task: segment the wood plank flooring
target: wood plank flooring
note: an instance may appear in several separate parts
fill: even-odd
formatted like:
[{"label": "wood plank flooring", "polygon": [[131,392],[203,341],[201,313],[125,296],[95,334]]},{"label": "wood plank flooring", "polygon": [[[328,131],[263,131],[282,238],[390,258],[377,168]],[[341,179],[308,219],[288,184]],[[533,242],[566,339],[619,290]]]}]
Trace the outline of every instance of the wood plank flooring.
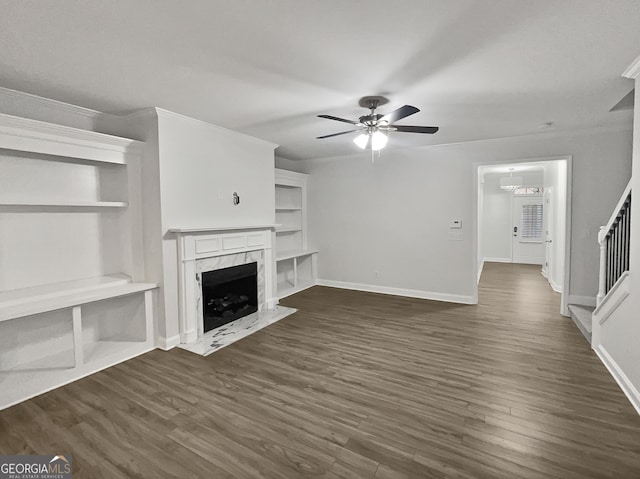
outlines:
[{"label": "wood plank flooring", "polygon": [[640,478],[640,419],[570,319],[559,316],[559,295],[552,292],[536,267],[487,263],[480,284],[480,305],[467,306],[319,287],[315,287],[282,302],[301,311],[206,358],[178,349],[152,352],[0,412],[0,453],[73,454],[75,478],[176,477],[229,478],[482,478],[631,479]]}]

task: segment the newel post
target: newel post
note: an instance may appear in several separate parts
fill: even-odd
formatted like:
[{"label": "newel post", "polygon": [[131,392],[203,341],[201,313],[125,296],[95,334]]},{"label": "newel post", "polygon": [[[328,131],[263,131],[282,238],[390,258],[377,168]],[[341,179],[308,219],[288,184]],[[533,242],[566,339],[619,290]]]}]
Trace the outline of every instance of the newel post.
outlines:
[{"label": "newel post", "polygon": [[600,246],[600,258],[599,281],[599,288],[596,302],[599,306],[606,294],[606,280],[607,262],[606,239],[606,235],[605,226],[601,226],[600,231],[598,235],[598,239]]}]

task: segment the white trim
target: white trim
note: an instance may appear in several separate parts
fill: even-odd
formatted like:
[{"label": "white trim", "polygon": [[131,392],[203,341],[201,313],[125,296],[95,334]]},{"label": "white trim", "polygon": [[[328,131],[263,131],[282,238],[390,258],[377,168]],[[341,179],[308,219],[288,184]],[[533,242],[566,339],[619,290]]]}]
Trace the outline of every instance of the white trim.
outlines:
[{"label": "white trim", "polygon": [[501,258],[489,257],[485,257],[483,260],[483,264],[486,262],[506,263],[511,263],[513,259],[509,258]]},{"label": "white trim", "polygon": [[623,77],[631,79],[636,79],[639,75],[640,77],[640,56],[633,61],[621,75]]},{"label": "white trim", "polygon": [[287,289],[279,296],[278,301],[287,297],[293,295],[310,288],[319,284],[315,281],[301,282],[299,281],[297,286],[295,288]]},{"label": "white trim", "polygon": [[555,281],[551,280],[548,281],[552,289],[557,293],[558,293],[562,294],[563,292],[562,285],[558,285]]},{"label": "white trim", "polygon": [[0,98],[3,97],[30,103],[39,107],[66,112],[94,119],[105,114],[96,110],[95,110],[40,96],[28,93],[1,87],[0,88]]},{"label": "white trim", "polygon": [[484,258],[478,269],[477,280],[477,284],[478,284],[481,278],[482,273],[484,268],[485,263],[485,259]]},{"label": "white trim", "polygon": [[548,273],[544,265],[541,270],[542,275],[547,281],[553,290],[557,293],[562,293],[562,287],[549,278]]},{"label": "white trim", "polygon": [[578,305],[590,307],[596,307],[596,298],[593,296],[586,296],[569,294],[568,297],[568,304]]},{"label": "white trim", "polygon": [[594,317],[596,317],[601,326],[624,301],[630,295],[630,289],[629,272],[625,271],[620,277],[594,311]]},{"label": "white trim", "polygon": [[180,335],[176,335],[168,338],[159,336],[157,339],[157,344],[158,348],[163,349],[161,350],[167,351],[177,346],[180,342]]},{"label": "white trim", "polygon": [[615,361],[609,354],[602,344],[593,349],[597,355],[616,381],[635,409],[638,414],[640,414],[640,393],[630,380]]},{"label": "white trim", "polygon": [[0,114],[0,147],[12,150],[29,152],[110,163],[126,164],[128,159],[139,158],[142,152],[143,143],[135,140],[61,125],[4,114]]},{"label": "white trim", "polygon": [[473,296],[468,296],[445,293],[407,289],[357,283],[318,279],[317,285],[353,290],[408,297],[438,301],[467,304],[478,304],[474,300]]},{"label": "white trim", "polygon": [[[632,122],[626,122],[617,123],[610,125],[571,129],[542,132],[535,132],[528,134],[501,137],[497,137],[428,145],[412,148],[412,150],[421,151],[438,148],[456,147],[454,146],[480,143],[506,141],[511,141],[529,138],[535,136],[545,138],[558,138],[600,134],[601,133],[609,133],[621,131],[632,131],[633,127]],[[314,161],[321,162],[340,161],[356,157],[360,154],[358,153],[351,153],[351,154],[326,157],[310,158],[299,160],[290,160],[299,162]],[[478,163],[479,166],[494,164],[507,163],[518,163],[536,161],[543,161],[557,159],[565,159],[569,156],[548,157],[543,157],[535,159],[523,158],[519,158],[508,161],[500,161],[493,163]]]}]

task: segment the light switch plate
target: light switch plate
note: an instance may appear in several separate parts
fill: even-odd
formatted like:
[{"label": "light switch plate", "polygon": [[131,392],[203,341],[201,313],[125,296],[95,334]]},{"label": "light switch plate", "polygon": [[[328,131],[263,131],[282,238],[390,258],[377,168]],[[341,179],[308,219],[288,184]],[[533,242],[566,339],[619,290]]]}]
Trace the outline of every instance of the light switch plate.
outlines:
[{"label": "light switch plate", "polygon": [[449,221],[449,228],[452,229],[461,229],[462,227],[462,220],[456,219],[454,219]]}]

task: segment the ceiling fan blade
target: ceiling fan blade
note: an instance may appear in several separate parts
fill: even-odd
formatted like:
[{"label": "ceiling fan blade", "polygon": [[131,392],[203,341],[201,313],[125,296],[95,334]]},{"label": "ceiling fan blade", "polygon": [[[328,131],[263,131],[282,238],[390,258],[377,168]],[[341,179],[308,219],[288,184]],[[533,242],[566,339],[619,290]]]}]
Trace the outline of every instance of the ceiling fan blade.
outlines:
[{"label": "ceiling fan blade", "polygon": [[329,115],[318,115],[319,118],[323,118],[338,121],[356,125],[358,124],[358,122],[333,116]]},{"label": "ceiling fan blade", "polygon": [[396,110],[383,116],[377,123],[386,122],[389,124],[393,123],[399,120],[414,114],[420,111],[419,109],[413,106],[408,105],[404,105]]},{"label": "ceiling fan blade", "polygon": [[439,127],[423,126],[417,126],[395,125],[391,125],[391,128],[396,131],[401,132],[421,133],[432,134],[436,133],[439,129]]},{"label": "ceiling fan blade", "polygon": [[332,137],[346,134],[362,130],[363,129],[353,129],[355,130],[350,130],[332,134],[316,137],[316,139],[323,139]]}]

